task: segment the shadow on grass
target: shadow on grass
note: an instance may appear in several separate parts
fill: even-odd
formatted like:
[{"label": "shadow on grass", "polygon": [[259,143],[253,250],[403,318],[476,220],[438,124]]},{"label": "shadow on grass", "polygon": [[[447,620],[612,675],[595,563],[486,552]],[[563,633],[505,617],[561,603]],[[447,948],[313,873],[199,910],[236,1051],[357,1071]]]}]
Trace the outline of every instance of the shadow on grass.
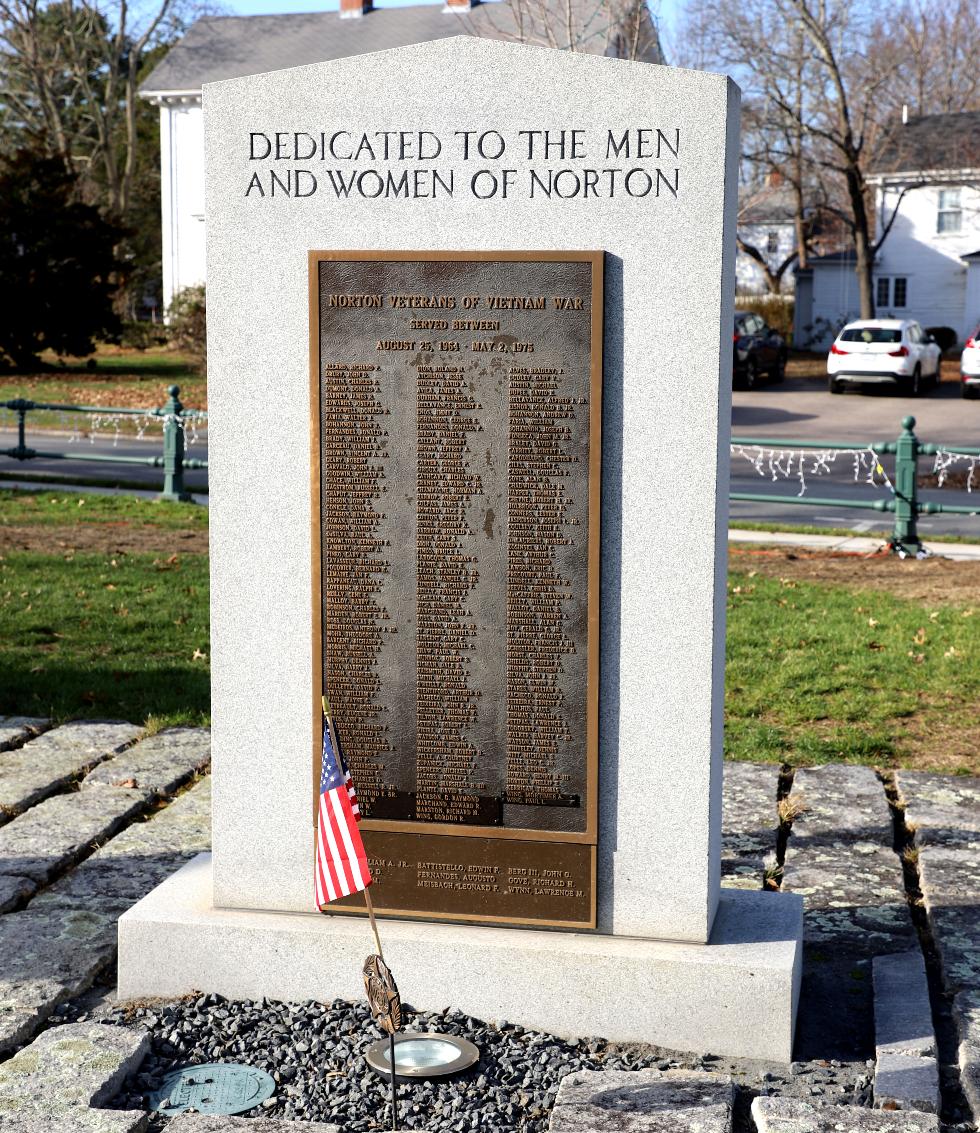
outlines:
[{"label": "shadow on grass", "polygon": [[151,714],[165,725],[180,724],[207,725],[210,721],[210,680],[208,668],[202,664],[149,664],[137,670],[126,670],[108,663],[46,664],[42,674],[34,674],[27,668],[0,657],[0,715],[21,715],[49,717],[59,722],[69,719],[114,718],[142,724]]}]

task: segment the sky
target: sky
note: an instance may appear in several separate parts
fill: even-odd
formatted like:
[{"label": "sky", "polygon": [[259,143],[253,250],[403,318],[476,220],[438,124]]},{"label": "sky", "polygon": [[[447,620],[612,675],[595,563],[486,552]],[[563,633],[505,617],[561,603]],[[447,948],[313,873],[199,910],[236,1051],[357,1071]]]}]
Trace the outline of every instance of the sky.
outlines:
[{"label": "sky", "polygon": [[[339,0],[223,0],[221,8],[234,15],[282,14],[286,13],[337,10]],[[653,9],[658,12],[662,24],[668,32],[672,27],[682,0],[653,0]],[[424,0],[376,0],[378,6],[389,7],[399,7],[426,1]],[[441,4],[444,0],[434,0]]]}]

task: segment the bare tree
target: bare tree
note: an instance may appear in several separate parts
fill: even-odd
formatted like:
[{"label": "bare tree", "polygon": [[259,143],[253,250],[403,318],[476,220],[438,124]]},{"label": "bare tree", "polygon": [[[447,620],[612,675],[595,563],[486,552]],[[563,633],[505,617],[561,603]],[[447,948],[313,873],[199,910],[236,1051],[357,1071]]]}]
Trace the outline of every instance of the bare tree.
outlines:
[{"label": "bare tree", "polygon": [[480,4],[468,17],[474,34],[557,49],[652,62],[663,62],[663,55],[657,26],[647,0],[501,0],[500,4]]},{"label": "bare tree", "polygon": [[153,0],[152,7],[135,20],[128,0],[57,0],[44,6],[39,0],[0,0],[0,44],[5,124],[19,126],[27,136],[61,158],[67,169],[83,176],[91,193],[96,185],[103,192],[106,212],[120,219],[125,216],[131,200],[137,160],[137,88],[141,60],[175,15],[178,0]]},{"label": "bare tree", "polygon": [[977,11],[974,0],[902,0],[888,11],[888,36],[876,38],[870,46],[870,64],[876,67],[881,57],[897,55],[904,60],[901,74],[887,92],[886,104],[893,117],[899,117],[903,106],[914,116],[980,110],[980,69],[976,64]]},{"label": "bare tree", "polygon": [[[818,198],[821,206],[846,226],[854,253],[862,318],[874,316],[872,278],[875,250],[874,194],[867,177],[887,122],[888,106],[885,95],[904,61],[896,55],[870,63],[878,28],[873,5],[845,0],[747,0],[736,10],[721,0],[697,0],[700,24],[707,29],[709,49],[719,65],[730,71],[758,104],[769,149],[766,159],[779,165],[798,185],[801,198],[807,193]],[[801,207],[799,246],[805,251],[804,211]],[[704,20],[704,8],[710,7],[710,19]]]}]

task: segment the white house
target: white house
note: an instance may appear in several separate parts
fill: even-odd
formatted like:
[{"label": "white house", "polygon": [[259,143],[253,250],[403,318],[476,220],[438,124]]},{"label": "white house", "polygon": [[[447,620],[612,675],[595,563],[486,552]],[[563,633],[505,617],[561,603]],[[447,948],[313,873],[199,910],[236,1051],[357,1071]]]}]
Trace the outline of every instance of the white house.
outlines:
[{"label": "white house", "polygon": [[[915,318],[923,327],[950,327],[962,343],[980,322],[980,111],[914,117],[895,129],[869,179],[876,191],[876,241],[891,226],[875,258],[873,281],[877,316]],[[797,274],[794,342],[818,349],[827,349],[840,326],[860,315],[853,253],[836,253],[811,260],[809,270]]]},{"label": "white house", "polygon": [[164,309],[168,308],[176,291],[205,281],[203,116],[200,96],[203,83],[302,65],[460,35],[567,46],[569,35],[577,50],[614,57],[631,57],[654,63],[664,62],[657,31],[646,4],[605,5],[593,0],[546,0],[531,7],[521,3],[445,0],[445,6],[426,4],[396,8],[375,8],[370,0],[340,0],[340,11],[247,17],[207,17],[197,20],[142,84],[140,94],[160,108],[163,288]]},{"label": "white house", "polygon": [[[764,270],[757,260],[743,249],[742,244],[750,245],[761,254],[770,272],[776,273],[792,254],[796,246],[795,219],[796,211],[793,190],[776,175],[770,174],[765,184],[755,189],[740,193],[737,231],[740,242],[736,252],[736,289],[739,294],[763,294],[769,291]],[[795,263],[786,268],[781,281],[781,290],[791,292],[795,269]]]}]

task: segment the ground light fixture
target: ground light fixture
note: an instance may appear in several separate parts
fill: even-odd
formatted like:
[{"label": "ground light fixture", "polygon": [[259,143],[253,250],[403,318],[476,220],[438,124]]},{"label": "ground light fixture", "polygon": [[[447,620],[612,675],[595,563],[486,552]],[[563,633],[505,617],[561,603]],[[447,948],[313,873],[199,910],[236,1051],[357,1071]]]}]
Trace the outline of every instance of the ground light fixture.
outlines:
[{"label": "ground light fixture", "polygon": [[[394,1036],[395,1062],[396,1077],[404,1079],[427,1079],[452,1075],[470,1067],[479,1060],[480,1052],[474,1044],[461,1037],[439,1033],[406,1032]],[[387,1079],[390,1075],[389,1041],[387,1037],[372,1044],[366,1052],[367,1064]]]}]

